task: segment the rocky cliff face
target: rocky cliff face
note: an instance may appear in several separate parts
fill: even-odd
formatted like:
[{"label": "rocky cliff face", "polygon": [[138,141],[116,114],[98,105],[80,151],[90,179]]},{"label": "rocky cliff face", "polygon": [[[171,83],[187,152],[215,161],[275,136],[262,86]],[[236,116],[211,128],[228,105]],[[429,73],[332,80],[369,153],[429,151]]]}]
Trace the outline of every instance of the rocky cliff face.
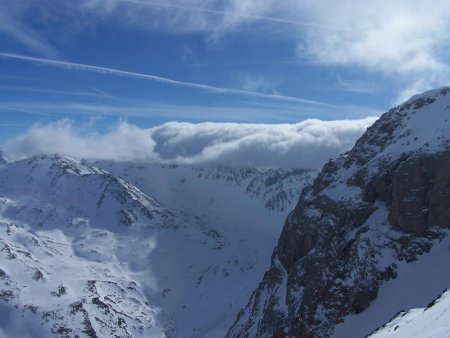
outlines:
[{"label": "rocky cliff face", "polygon": [[384,114],[358,141],[351,151],[327,163],[313,184],[303,190],[300,200],[294,211],[289,215],[271,259],[271,267],[228,333],[228,337],[327,337],[333,334],[334,327],[348,315],[363,312],[377,296],[380,287],[384,281],[397,277],[397,263],[413,261],[430,250],[437,241],[447,235],[450,222],[450,88],[442,88],[413,97],[408,101]]}]

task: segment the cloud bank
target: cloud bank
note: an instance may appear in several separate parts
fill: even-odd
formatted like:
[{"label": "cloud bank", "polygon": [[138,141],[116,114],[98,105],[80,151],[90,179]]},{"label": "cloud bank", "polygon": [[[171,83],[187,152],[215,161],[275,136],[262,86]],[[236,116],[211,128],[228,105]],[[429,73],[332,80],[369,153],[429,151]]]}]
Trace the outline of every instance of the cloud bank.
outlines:
[{"label": "cloud bank", "polygon": [[68,155],[78,158],[124,161],[150,161],[159,163],[227,165],[235,166],[320,168],[326,161],[351,148],[359,136],[376,120],[375,116],[357,120],[322,121],[313,119],[294,124],[263,124],[203,123],[197,124],[177,122],[171,122],[149,129],[143,129],[124,122],[119,123],[116,127],[105,134],[99,134],[74,125],[71,121],[66,119],[50,124],[35,124],[23,134],[6,142],[3,147],[9,156],[16,159],[39,154],[52,154],[56,153]]}]

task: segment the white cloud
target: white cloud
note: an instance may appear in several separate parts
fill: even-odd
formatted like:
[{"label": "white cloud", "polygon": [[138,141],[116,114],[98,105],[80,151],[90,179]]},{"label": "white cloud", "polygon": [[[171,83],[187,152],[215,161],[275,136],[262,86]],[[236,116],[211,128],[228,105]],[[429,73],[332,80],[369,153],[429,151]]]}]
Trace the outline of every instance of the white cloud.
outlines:
[{"label": "white cloud", "polygon": [[71,121],[66,118],[55,123],[47,124],[35,124],[25,133],[12,140],[8,141],[4,146],[4,150],[13,158],[18,158],[25,157],[37,154],[52,154],[56,153],[70,155],[77,158],[99,158],[123,160],[142,159],[146,159],[153,160],[152,151],[155,145],[154,142],[146,130],[124,123],[119,124],[114,130],[104,135],[99,135],[95,133],[90,133],[76,128]]},{"label": "white cloud", "polygon": [[448,53],[450,22],[447,15],[450,11],[450,2],[443,0],[430,2],[426,0],[402,0],[394,1],[388,0],[366,1],[351,0],[333,1],[322,0],[314,1],[295,1],[299,12],[304,19],[331,26],[335,29],[326,30],[307,28],[300,33],[301,39],[296,52],[299,56],[317,64],[336,65],[359,68],[376,74],[382,74],[398,85],[406,87],[395,101],[408,97],[406,95],[413,86],[419,91],[449,84],[450,68]]},{"label": "white cloud", "polygon": [[3,146],[6,152],[13,158],[21,158],[36,154],[47,154],[60,153],[80,158],[120,160],[146,160],[164,163],[193,164],[217,164],[243,166],[286,167],[304,167],[319,168],[329,159],[351,148],[358,137],[374,122],[375,118],[371,117],[359,120],[348,120],[332,121],[308,120],[295,124],[273,124],[202,123],[198,124],[172,122],[146,130],[123,122],[106,134],[101,135],[78,128],[66,119],[50,124],[36,124],[23,134],[6,142]]},{"label": "white cloud", "polygon": [[428,71],[441,71],[449,67],[439,58],[437,49],[446,42],[450,26],[447,15],[450,9],[450,3],[446,1],[435,0],[432,5],[427,0],[405,0],[393,1],[387,0],[369,1],[345,0],[337,2],[324,0],[312,1],[300,1],[300,9],[303,16],[318,23],[326,23],[336,28],[328,31],[308,29],[304,37],[304,41],[300,51],[307,54],[316,62],[335,64],[356,64],[361,66],[388,72],[401,73]]}]

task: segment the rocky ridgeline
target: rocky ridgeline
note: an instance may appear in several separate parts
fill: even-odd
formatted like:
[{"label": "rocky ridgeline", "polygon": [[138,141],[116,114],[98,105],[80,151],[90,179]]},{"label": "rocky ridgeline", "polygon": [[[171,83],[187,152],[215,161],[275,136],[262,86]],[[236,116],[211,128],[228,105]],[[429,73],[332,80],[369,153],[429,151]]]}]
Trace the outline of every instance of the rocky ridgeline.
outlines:
[{"label": "rocky ridgeline", "polygon": [[[266,209],[276,211],[283,211],[294,203],[298,198],[300,194],[300,188],[312,182],[317,175],[317,170],[311,169],[285,169],[281,168],[273,169],[264,169],[248,167],[209,166],[211,167],[191,167],[189,168],[197,173],[197,177],[209,180],[214,180],[223,181],[229,184],[245,188],[245,193],[253,197],[258,198],[263,200]],[[180,166],[172,165],[172,169],[176,169]]]},{"label": "rocky ridgeline", "polygon": [[[26,204],[30,217],[27,221],[33,224],[41,225],[50,204],[55,205],[51,214],[57,214],[64,219],[69,215],[76,213],[86,215],[88,208],[92,218],[96,220],[98,224],[107,223],[107,226],[120,228],[124,225],[136,225],[163,222],[171,215],[170,211],[166,210],[153,199],[142,192],[134,186],[120,178],[103,170],[83,164],[73,159],[58,155],[51,156],[36,156],[23,160],[9,163],[1,168],[0,173],[1,177],[0,186],[3,195],[23,201],[28,200]],[[14,218],[16,214],[6,214]],[[41,223],[36,221],[42,217]]]},{"label": "rocky ridgeline", "polygon": [[289,215],[271,259],[271,267],[228,332],[228,337],[326,337],[332,334],[335,326],[348,315],[363,312],[375,298],[382,283],[397,276],[397,263],[401,261],[413,261],[420,255],[430,250],[436,240],[446,235],[445,229],[450,227],[450,88],[442,88],[416,96],[386,113],[359,139],[351,151],[326,164],[313,184],[303,190],[300,200],[294,211]]},{"label": "rocky ridgeline", "polygon": [[[171,183],[171,187],[176,189],[187,183],[201,184],[207,181],[212,181],[212,185],[218,185],[222,184],[240,189],[248,196],[263,203],[265,209],[276,212],[289,211],[299,198],[303,186],[310,185],[319,172],[315,169],[295,168],[294,169],[276,168],[233,167],[227,166],[198,166],[172,165],[149,163],[126,163],[120,164],[109,161],[96,161],[92,165],[103,168],[127,180],[131,179],[133,184],[140,186],[144,179],[154,186],[154,181],[163,180]],[[176,176],[177,180],[175,186],[172,181]],[[160,172],[159,176],[154,175]]]}]

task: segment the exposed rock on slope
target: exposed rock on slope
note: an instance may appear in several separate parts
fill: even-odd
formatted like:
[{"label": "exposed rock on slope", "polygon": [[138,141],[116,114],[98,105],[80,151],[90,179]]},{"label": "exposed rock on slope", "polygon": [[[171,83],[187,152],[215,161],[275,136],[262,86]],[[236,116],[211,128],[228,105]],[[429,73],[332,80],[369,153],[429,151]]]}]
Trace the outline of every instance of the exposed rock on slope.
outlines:
[{"label": "exposed rock on slope", "polygon": [[447,235],[450,227],[450,88],[442,88],[413,97],[408,101],[384,114],[357,142],[352,150],[332,161],[328,162],[312,185],[304,189],[298,204],[287,220],[271,259],[271,267],[228,333],[228,337],[326,337],[331,335],[336,324],[342,322],[347,315],[363,312],[377,296],[381,283],[397,276],[397,263],[401,261],[412,261],[430,250],[437,241]]}]

